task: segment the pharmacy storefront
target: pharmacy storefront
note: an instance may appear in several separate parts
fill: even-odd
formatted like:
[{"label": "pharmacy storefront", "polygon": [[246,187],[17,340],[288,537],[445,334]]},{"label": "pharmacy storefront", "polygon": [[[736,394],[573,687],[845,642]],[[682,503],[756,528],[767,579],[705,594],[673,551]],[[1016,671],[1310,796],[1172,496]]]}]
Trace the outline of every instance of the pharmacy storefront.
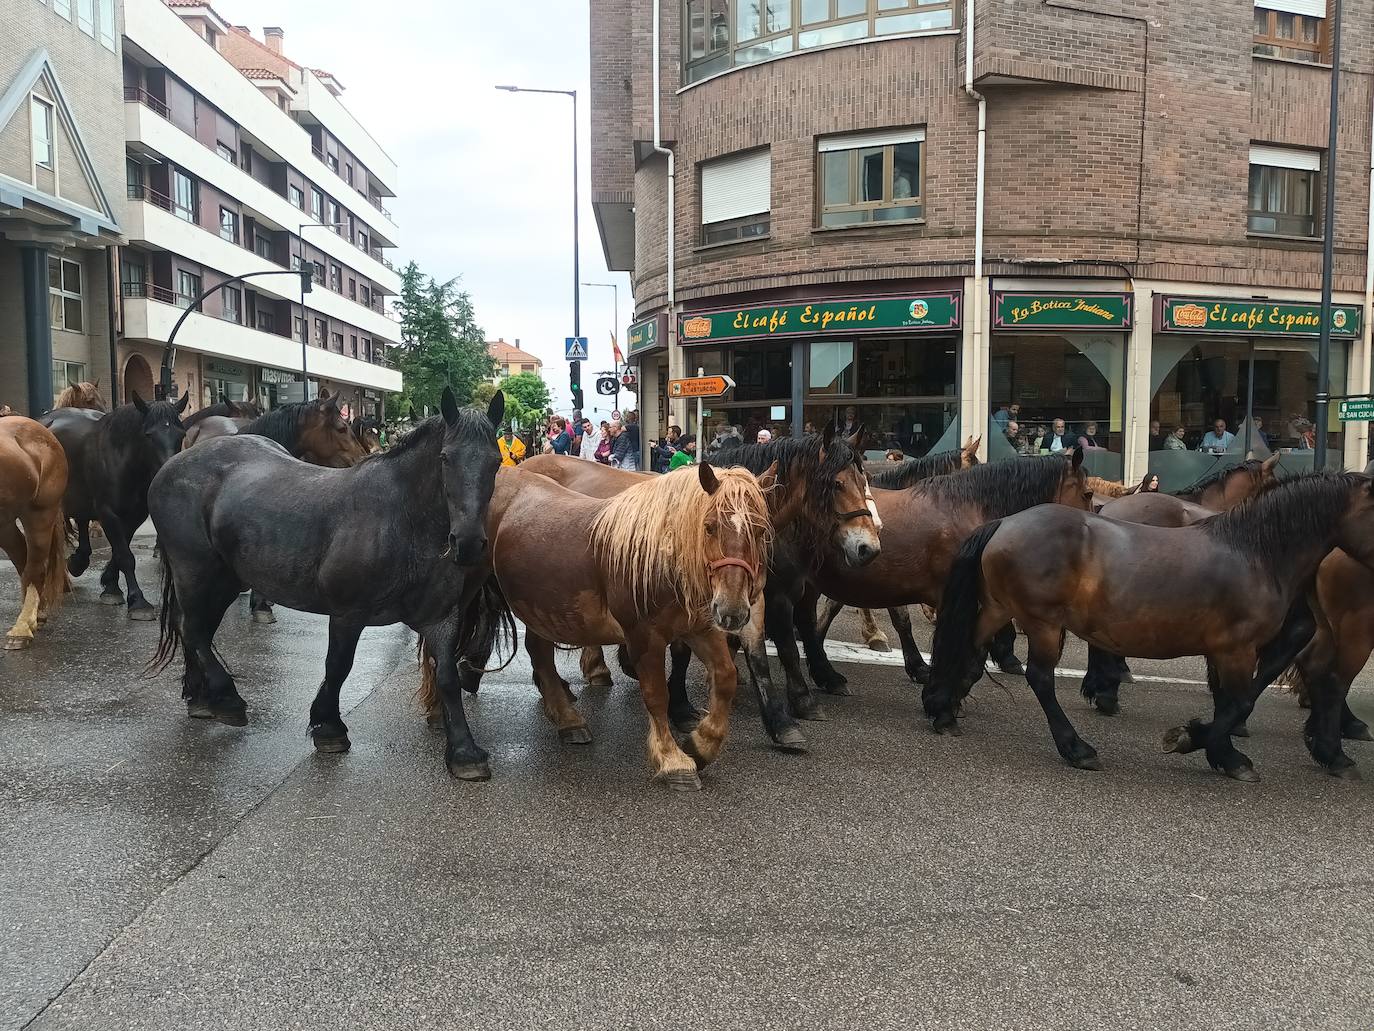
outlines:
[{"label": "pharmacy storefront", "polygon": [[224,401],[241,402],[252,400],[252,368],[247,365],[216,358],[205,358],[202,367],[202,391],[201,406],[204,407]]},{"label": "pharmacy storefront", "polygon": [[[748,441],[765,427],[777,435],[797,435],[832,424],[841,429],[862,424],[869,431],[868,446],[872,453],[895,447],[912,456],[954,446],[958,436],[958,388],[962,329],[963,292],[957,286],[899,294],[788,300],[782,303],[684,313],[679,316],[678,337],[687,374],[728,375],[737,384],[726,396],[707,405],[703,417],[707,440],[726,423],[739,426]],[[699,433],[690,410],[688,432]]]}]

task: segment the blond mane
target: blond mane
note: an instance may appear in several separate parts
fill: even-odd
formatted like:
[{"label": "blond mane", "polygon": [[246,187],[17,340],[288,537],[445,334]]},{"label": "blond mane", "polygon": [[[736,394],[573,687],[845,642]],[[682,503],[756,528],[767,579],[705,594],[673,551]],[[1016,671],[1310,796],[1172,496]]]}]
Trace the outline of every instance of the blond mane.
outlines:
[{"label": "blond mane", "polygon": [[725,468],[713,469],[720,488],[710,495],[701,488],[698,467],[690,466],[636,485],[612,498],[591,523],[591,543],[609,575],[630,585],[636,604],[642,607],[664,590],[670,590],[689,612],[705,614],[713,593],[705,555],[707,517],[714,510],[720,521],[740,520],[752,539],[751,554],[744,556],[761,570],[767,561],[771,535],[766,499],[754,475],[745,469]]},{"label": "blond mane", "polygon": [[1126,486],[1123,482],[1111,481],[1095,476],[1086,476],[1086,487],[1094,493],[1107,497],[1118,498],[1134,493],[1140,488]]},{"label": "blond mane", "polygon": [[70,383],[64,388],[58,396],[54,407],[86,408],[103,412],[107,411],[108,407],[99,391],[98,383],[88,382]]}]

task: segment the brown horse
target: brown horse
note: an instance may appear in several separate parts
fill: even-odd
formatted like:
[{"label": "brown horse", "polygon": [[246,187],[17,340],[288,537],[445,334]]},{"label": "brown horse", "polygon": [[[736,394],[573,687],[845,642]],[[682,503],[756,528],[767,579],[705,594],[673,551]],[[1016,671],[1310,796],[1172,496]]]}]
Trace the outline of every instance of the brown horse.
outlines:
[{"label": "brown horse", "polygon": [[66,454],[55,436],[38,422],[15,415],[0,422],[0,547],[14,564],[20,576],[21,610],[14,626],[8,632],[4,647],[8,650],[27,648],[32,642],[34,632],[60,602],[67,586],[65,521],[61,504],[67,485],[69,470]]},{"label": "brown horse", "polygon": [[[586,497],[526,469],[500,469],[488,516],[489,568],[507,605],[526,625],[525,642],[546,714],[566,743],[590,743],[591,734],[555,664],[555,642],[583,645],[623,644],[628,650],[650,718],[649,751],[655,777],[678,789],[699,789],[698,769],[716,759],[723,745],[736,686],[736,670],[724,632],[762,637],[762,597],[771,531],[765,494],[775,482],[772,470],[757,478],[744,470],[716,470],[705,465],[641,481],[607,501]],[[664,656],[669,642],[684,639],[709,670],[711,711],[680,748],[669,725]],[[441,701],[425,655],[421,698],[433,714]],[[490,654],[469,654],[466,675],[472,688]],[[547,544],[558,539],[558,562],[549,563]],[[456,776],[481,778],[483,770],[458,769]]]},{"label": "brown horse", "polygon": [[108,405],[99,390],[99,379],[93,382],[68,383],[58,396],[54,408],[82,408],[98,411],[103,413],[108,411]]},{"label": "brown horse", "polygon": [[253,420],[252,418],[220,416],[208,416],[189,426],[183,445],[183,450],[190,448],[198,442],[224,436],[230,436],[238,433]]},{"label": "brown horse", "polygon": [[[1050,502],[1087,512],[1092,498],[1082,467],[1082,453],[1075,451],[1069,459],[1061,455],[1031,457],[980,465],[955,473],[922,480],[905,490],[880,490],[873,493],[883,525],[883,551],[871,564],[855,570],[832,562],[823,565],[815,581],[820,591],[830,598],[829,616],[844,604],[888,609],[902,639],[904,663],[908,677],[923,683],[929,671],[912,634],[905,606],[922,603],[940,608],[945,582],[960,545],[982,523]],[[1010,672],[1021,672],[1010,647],[1015,636],[1004,631],[998,661]],[[822,619],[817,636],[817,651],[830,622]]]},{"label": "brown horse", "polygon": [[[1186,752],[1205,746],[1210,765],[1239,780],[1257,780],[1251,761],[1232,745],[1231,732],[1248,714],[1267,681],[1254,676],[1263,648],[1279,634],[1291,608],[1333,548],[1340,547],[1366,564],[1374,560],[1374,503],[1370,480],[1357,474],[1316,473],[1292,478],[1222,514],[1186,528],[1156,528],[1048,506],[986,524],[965,542],[951,572],[936,629],[931,681],[923,696],[926,712],[937,732],[956,730],[958,705],[982,673],[981,655],[995,631],[1013,617],[1026,633],[1030,654],[1027,677],[1044,711],[1061,757],[1078,768],[1100,769],[1096,751],[1080,738],[1055,698],[1054,672],[1066,630],[1114,654],[1159,658],[1206,656],[1216,712],[1210,724],[1196,720],[1165,735],[1165,751]],[[1339,727],[1342,696],[1328,677],[1314,684],[1311,753],[1331,773],[1347,776],[1355,765],[1341,750]]]},{"label": "brown horse", "polygon": [[[1333,692],[1342,699],[1339,720],[1340,736],[1352,740],[1374,740],[1368,725],[1353,714],[1345,700],[1353,680],[1365,667],[1374,648],[1374,569],[1358,561],[1344,550],[1336,549],[1323,560],[1318,570],[1314,592],[1315,633],[1295,661],[1292,672],[1294,688],[1305,704],[1311,705],[1313,696]],[[1318,715],[1315,708],[1305,732],[1309,738],[1315,737]]]}]

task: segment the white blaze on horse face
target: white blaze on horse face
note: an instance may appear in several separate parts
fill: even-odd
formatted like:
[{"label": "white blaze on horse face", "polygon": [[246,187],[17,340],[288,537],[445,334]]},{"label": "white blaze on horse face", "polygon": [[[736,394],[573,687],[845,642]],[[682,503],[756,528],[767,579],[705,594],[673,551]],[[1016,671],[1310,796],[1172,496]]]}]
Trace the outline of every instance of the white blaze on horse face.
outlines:
[{"label": "white blaze on horse face", "polygon": [[741,512],[734,512],[731,516],[731,521],[734,528],[739,534],[744,534],[747,526],[745,514]]},{"label": "white blaze on horse face", "polygon": [[865,495],[866,505],[873,521],[875,530],[881,531],[882,527],[882,521],[878,513],[876,503],[866,478],[865,479]]}]

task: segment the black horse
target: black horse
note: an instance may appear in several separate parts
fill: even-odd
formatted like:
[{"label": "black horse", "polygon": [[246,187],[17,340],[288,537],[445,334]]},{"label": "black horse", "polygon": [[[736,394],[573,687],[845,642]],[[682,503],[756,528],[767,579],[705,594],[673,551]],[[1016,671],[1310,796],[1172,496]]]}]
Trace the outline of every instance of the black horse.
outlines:
[{"label": "black horse", "polygon": [[101,574],[101,603],[117,605],[126,601],[119,587],[119,575],[124,574],[129,619],[154,620],[155,611],[145,598],[135,576],[135,560],[130,546],[133,534],[148,517],[148,488],[160,468],[180,450],[186,432],[180,417],[189,402],[189,394],[175,404],[167,401],[144,402],[135,392],[132,402],[105,414],[85,409],[59,408],[39,418],[61,442],[69,460],[70,476],[63,503],[66,516],[75,523],[79,544],[67,563],[72,576],[79,576],[88,568],[91,551],[89,522],[98,520],[112,549],[112,558]]},{"label": "black horse", "polygon": [[341,470],[302,464],[264,437],[243,434],[213,439],[178,456],[157,475],[150,492],[150,509],[163,549],[163,609],[159,647],[150,669],[164,668],[181,646],[185,657],[183,692],[190,716],[244,726],[247,706],[213,647],[213,638],[227,608],[247,585],[288,607],[331,616],[324,679],[311,707],[309,729],[317,750],[345,752],[351,744],[339,711],[339,691],[351,668],[363,627],[402,622],[419,632],[437,664],[437,679],[451,743],[445,756],[451,774],[464,779],[488,779],[487,754],[474,743],[463,712],[456,662],[460,625],[498,626],[500,615],[473,611],[488,600],[472,571],[487,549],[485,522],[500,458],[495,435],[504,411],[504,395],[496,393],[486,413],[459,409],[450,390],[444,390],[441,416],[428,419],[393,449]]}]

